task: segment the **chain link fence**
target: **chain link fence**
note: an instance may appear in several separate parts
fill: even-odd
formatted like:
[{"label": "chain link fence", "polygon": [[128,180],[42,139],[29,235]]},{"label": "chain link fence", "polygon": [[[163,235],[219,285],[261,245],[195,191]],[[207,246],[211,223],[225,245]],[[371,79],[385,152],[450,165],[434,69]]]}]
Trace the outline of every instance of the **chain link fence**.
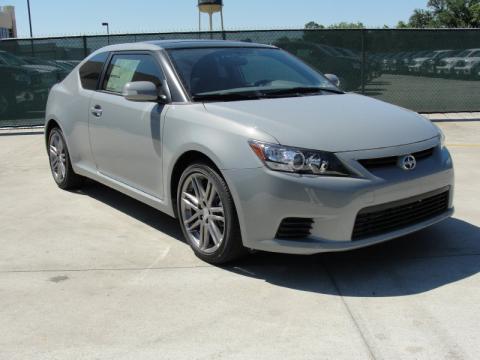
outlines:
[{"label": "chain link fence", "polygon": [[379,29],[375,30],[290,30],[207,32],[135,34],[24,39],[0,40],[0,126],[26,126],[43,124],[44,110],[49,90],[56,83],[61,80],[84,58],[94,51],[109,44],[168,39],[221,39],[270,44],[280,47],[296,55],[323,73],[332,73],[339,76],[344,90],[356,92],[405,107],[420,112],[480,111],[480,29],[438,30],[402,30]]}]

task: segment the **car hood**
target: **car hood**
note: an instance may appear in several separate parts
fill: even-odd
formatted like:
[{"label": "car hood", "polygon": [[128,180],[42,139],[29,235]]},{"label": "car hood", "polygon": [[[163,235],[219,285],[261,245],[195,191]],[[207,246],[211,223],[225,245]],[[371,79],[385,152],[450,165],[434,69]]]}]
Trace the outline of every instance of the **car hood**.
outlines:
[{"label": "car hood", "polygon": [[463,57],[448,57],[450,58],[445,58],[442,60],[448,63],[456,62],[460,60],[464,60],[467,58]]},{"label": "car hood", "polygon": [[418,62],[424,62],[429,60],[432,59],[428,57],[425,57],[421,58],[414,58],[413,61]]},{"label": "car hood", "polygon": [[464,60],[466,64],[475,64],[479,62],[480,62],[480,57],[472,57],[468,58]]},{"label": "car hood", "polygon": [[269,99],[214,103],[205,103],[206,110],[214,115],[225,118],[262,131],[274,137],[282,145],[335,152],[363,150],[404,145],[430,139],[438,135],[438,130],[430,121],[415,113],[374,99],[354,94],[327,95],[274,99]]}]

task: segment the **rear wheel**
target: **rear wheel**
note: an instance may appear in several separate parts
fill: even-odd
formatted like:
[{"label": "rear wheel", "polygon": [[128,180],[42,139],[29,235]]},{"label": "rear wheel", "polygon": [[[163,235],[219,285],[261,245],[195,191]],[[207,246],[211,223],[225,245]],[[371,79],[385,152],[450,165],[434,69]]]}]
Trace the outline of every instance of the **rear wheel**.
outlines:
[{"label": "rear wheel", "polygon": [[246,250],[242,244],[238,220],[231,194],[225,181],[216,171],[206,164],[195,164],[188,167],[181,176],[177,193],[177,207],[180,224],[185,237],[196,255],[204,261],[214,264],[222,264],[236,259],[245,254]]},{"label": "rear wheel", "polygon": [[82,183],[83,178],[75,173],[72,168],[68,150],[63,134],[59,128],[55,128],[51,130],[48,139],[48,149],[50,166],[53,177],[58,186],[62,189],[67,190],[78,188]]}]

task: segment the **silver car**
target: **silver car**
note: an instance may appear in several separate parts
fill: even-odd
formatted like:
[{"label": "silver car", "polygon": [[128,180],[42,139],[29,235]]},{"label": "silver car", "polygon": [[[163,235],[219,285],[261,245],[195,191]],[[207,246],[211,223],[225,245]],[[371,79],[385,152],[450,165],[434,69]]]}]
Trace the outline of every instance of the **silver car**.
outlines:
[{"label": "silver car", "polygon": [[218,264],[235,259],[252,249],[293,254],[307,254],[354,249],[396,238],[424,228],[451,216],[454,180],[452,161],[439,128],[418,114],[371,98],[342,92],[336,85],[333,76],[324,76],[293,56],[275,47],[241,42],[183,40],[114,45],[96,51],[50,91],[46,112],[46,141],[53,178],[61,189],[70,189],[80,186],[84,178],[90,178],[122,192],[178,219],[186,239],[196,254],[205,261]]}]

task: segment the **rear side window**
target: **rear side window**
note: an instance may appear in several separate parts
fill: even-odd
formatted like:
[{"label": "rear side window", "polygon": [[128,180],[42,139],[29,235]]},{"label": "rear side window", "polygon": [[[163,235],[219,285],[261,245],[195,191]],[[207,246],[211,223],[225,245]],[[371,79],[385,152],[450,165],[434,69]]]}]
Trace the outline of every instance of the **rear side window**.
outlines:
[{"label": "rear side window", "polygon": [[151,55],[135,54],[121,54],[117,55],[114,55],[108,67],[102,89],[114,93],[121,93],[126,83],[137,81],[148,81],[153,83],[158,87],[160,86],[163,75],[159,65]]},{"label": "rear side window", "polygon": [[108,57],[108,53],[102,53],[93,57],[86,62],[80,69],[80,73],[81,83],[83,88],[89,90],[96,90],[98,82],[102,72],[103,66]]}]

